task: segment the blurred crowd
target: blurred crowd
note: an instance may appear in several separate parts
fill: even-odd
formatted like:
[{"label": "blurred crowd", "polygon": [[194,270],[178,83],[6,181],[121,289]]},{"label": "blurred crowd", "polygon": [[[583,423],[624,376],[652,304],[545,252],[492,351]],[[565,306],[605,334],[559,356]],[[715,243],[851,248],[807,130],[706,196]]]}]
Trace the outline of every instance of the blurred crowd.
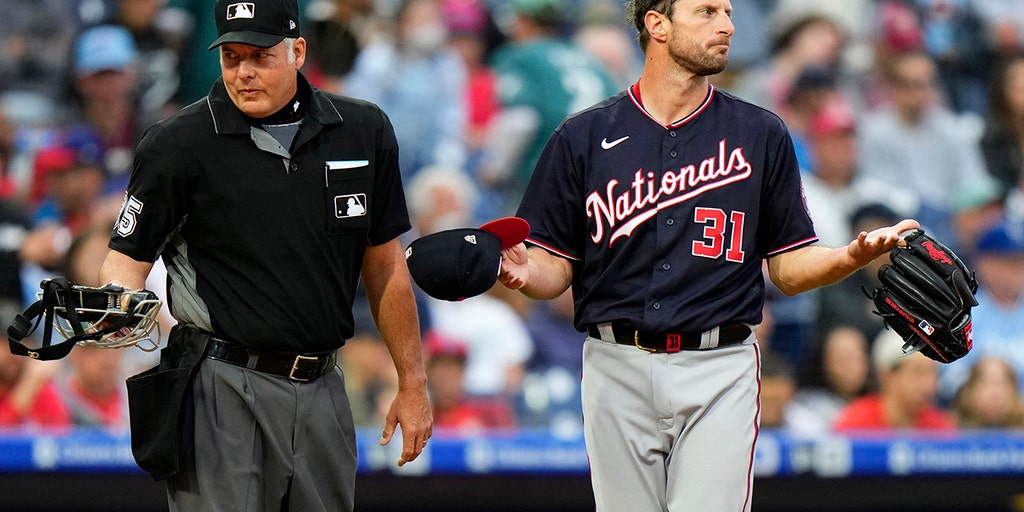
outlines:
[{"label": "blurred crowd", "polygon": [[[790,128],[803,174],[806,203],[823,244],[844,246],[858,234],[912,216],[977,269],[979,306],[974,309],[974,351],[956,364],[941,365],[921,355],[902,355],[900,339],[873,312],[868,292],[877,286],[877,265],[863,269],[842,283],[794,297],[770,294],[758,333],[762,351],[762,426],[804,435],[859,429],[1024,428],[1024,143],[1024,3],[1014,0],[733,0],[735,29],[727,72],[712,78],[716,87],[777,113]],[[399,139],[402,172],[414,228],[404,242],[442,229],[473,226],[513,212],[548,135],[566,116],[627,88],[639,75],[643,58],[615,0],[299,0],[309,52],[303,73],[319,88],[376,102],[389,114]],[[204,96],[220,74],[216,53],[205,49],[215,37],[211,0],[0,0],[0,219],[0,317],[4,324],[33,301],[41,279],[62,274],[78,284],[98,286],[96,274],[132,168],[133,149],[149,124]],[[465,432],[535,427],[569,438],[581,434],[579,388],[583,334],[573,329],[571,294],[546,302],[532,301],[499,285],[484,295],[456,303],[418,296],[436,426]],[[123,379],[156,362],[154,352],[78,347],[63,361],[43,363],[19,358],[0,348],[0,426],[91,426],[127,429]],[[366,305],[359,303],[356,334],[339,353],[358,426],[378,426],[398,380]],[[165,284],[158,265],[147,286],[162,295]],[[162,333],[174,323],[165,313]]]}]

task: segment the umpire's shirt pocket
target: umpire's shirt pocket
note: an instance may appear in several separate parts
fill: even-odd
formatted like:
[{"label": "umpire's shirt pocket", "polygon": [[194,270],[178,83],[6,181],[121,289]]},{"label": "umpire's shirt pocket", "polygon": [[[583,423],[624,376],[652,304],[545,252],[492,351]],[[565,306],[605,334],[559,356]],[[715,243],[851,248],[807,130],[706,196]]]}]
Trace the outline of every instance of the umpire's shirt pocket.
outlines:
[{"label": "umpire's shirt pocket", "polygon": [[369,211],[370,171],[368,160],[329,160],[325,162],[324,176],[326,189],[327,231],[329,235],[349,234],[365,232],[369,229],[370,223]]}]

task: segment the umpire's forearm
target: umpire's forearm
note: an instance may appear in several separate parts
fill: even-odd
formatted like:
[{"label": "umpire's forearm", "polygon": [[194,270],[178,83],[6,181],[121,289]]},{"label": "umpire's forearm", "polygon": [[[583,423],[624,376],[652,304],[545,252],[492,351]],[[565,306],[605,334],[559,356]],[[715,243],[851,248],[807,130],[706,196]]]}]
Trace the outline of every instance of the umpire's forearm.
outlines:
[{"label": "umpire's forearm", "polygon": [[154,264],[150,262],[138,261],[116,250],[110,250],[107,255],[100,269],[98,283],[105,284],[116,281],[126,288],[134,290],[141,290],[145,288],[147,278]]},{"label": "umpire's forearm", "polygon": [[362,274],[370,308],[381,335],[389,350],[398,374],[400,387],[425,385],[425,372],[422,354],[418,316],[410,279],[403,254],[397,240],[380,245],[367,248]]}]

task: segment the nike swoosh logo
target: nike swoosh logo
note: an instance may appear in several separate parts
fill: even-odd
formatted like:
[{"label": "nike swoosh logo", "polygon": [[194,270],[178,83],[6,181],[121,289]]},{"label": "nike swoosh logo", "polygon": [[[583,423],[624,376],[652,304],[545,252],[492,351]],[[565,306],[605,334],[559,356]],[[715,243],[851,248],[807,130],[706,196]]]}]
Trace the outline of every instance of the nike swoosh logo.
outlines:
[{"label": "nike swoosh logo", "polygon": [[629,138],[629,136],[625,136],[610,142],[606,138],[601,141],[601,146],[603,150],[608,150],[612,148],[621,143]]}]

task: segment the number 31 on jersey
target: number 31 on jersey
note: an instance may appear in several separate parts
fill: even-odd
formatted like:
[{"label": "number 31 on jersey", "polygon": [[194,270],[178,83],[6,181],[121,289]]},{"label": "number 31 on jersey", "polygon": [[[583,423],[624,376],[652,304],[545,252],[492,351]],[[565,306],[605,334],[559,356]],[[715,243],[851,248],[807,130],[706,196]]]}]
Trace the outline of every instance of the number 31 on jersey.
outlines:
[{"label": "number 31 on jersey", "polygon": [[726,212],[718,208],[697,207],[695,211],[694,221],[704,226],[703,239],[692,241],[692,255],[700,257],[715,259],[723,257],[728,261],[742,264],[745,255],[742,247],[745,213],[738,211]]}]

